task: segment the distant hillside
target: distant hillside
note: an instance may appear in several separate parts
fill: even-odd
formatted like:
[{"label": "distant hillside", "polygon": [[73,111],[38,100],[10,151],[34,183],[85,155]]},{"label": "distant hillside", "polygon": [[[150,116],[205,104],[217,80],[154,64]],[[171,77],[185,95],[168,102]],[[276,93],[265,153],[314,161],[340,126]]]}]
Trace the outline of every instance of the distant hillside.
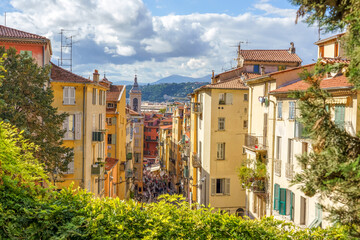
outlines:
[{"label": "distant hillside", "polygon": [[[204,85],[208,84],[208,82],[204,82],[198,83],[200,82],[193,83],[190,82],[186,83],[168,83],[149,85],[151,84],[140,86],[142,93],[142,100],[145,101],[160,102],[169,101],[173,101],[179,98],[186,98],[186,96],[194,90]],[[129,98],[129,92],[131,89],[132,85],[126,85],[126,97]]]},{"label": "distant hillside", "polygon": [[150,83],[153,84],[170,83],[185,83],[190,82],[194,83],[195,82],[210,82],[211,76],[211,75],[206,76],[199,78],[195,78],[178,75],[171,75],[167,77],[166,77],[156,81],[157,82]]}]

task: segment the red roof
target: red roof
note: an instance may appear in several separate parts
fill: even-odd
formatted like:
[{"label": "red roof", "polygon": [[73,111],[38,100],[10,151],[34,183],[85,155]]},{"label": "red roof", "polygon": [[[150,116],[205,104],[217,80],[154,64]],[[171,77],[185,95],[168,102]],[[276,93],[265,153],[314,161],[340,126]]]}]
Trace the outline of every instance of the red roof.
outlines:
[{"label": "red roof", "polygon": [[31,40],[38,39],[44,39],[48,40],[47,38],[42,36],[26,32],[15,29],[1,25],[0,26],[0,37],[10,38],[14,38],[31,39]]},{"label": "red roof", "polygon": [[321,62],[325,64],[331,63],[329,64],[334,63],[339,63],[350,64],[350,60],[337,58],[323,58],[322,57]]},{"label": "red roof", "polygon": [[[348,82],[347,78],[343,75],[339,75],[332,78],[329,78],[321,80],[320,84],[320,88],[325,89],[329,89],[327,90],[334,89],[351,88],[354,86]],[[310,86],[311,85],[303,80],[298,79],[294,82],[292,82],[288,83],[281,87],[281,86],[277,89],[270,92],[271,94],[284,93],[289,93],[287,92],[298,90],[303,91],[307,90]]]},{"label": "red roof", "polygon": [[110,171],[119,161],[118,159],[112,158],[106,158],[105,161],[105,169],[106,171]]},{"label": "red roof", "polygon": [[172,125],[164,125],[159,127],[162,129],[171,129],[172,127]]},{"label": "red roof", "polygon": [[289,53],[289,50],[285,49],[286,50],[241,50],[241,55],[244,59],[246,61],[254,61],[273,62],[290,62],[301,63],[302,61],[299,56],[295,53]]},{"label": "red roof", "polygon": [[122,90],[125,87],[122,85],[110,85],[110,89],[111,90],[107,91],[106,96],[106,100],[109,101],[118,101],[119,99],[120,94]]},{"label": "red roof", "polygon": [[93,81],[77,75],[56,65],[51,62],[52,67],[51,70],[51,80],[54,81],[65,82],[84,83],[92,83]]}]

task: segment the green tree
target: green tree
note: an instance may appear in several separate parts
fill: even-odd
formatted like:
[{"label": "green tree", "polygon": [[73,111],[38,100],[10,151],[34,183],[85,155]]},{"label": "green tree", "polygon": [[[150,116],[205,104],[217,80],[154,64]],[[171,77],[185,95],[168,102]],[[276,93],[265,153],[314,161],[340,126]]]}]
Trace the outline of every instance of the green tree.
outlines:
[{"label": "green tree", "polygon": [[44,164],[46,170],[51,177],[53,181],[56,181],[59,175],[67,170],[68,163],[72,160],[73,154],[72,149],[62,146],[62,140],[64,132],[62,129],[62,124],[67,115],[65,113],[59,114],[56,108],[52,107],[54,95],[50,87],[45,87],[49,85],[50,66],[41,67],[36,64],[33,59],[25,55],[16,54],[16,50],[11,48],[6,51],[4,47],[0,47],[0,55],[7,54],[3,63],[4,69],[0,70],[0,75],[4,75],[3,83],[0,89],[0,118],[11,123],[23,132],[24,137],[39,146],[33,155]]},{"label": "green tree", "polygon": [[296,18],[303,17],[308,24],[320,24],[324,31],[330,32],[347,28],[346,33],[341,42],[345,45],[346,55],[351,61],[348,67],[341,64],[325,65],[317,64],[314,73],[304,72],[302,78],[312,85],[306,92],[293,92],[292,97],[300,99],[299,104],[301,115],[300,121],[305,124],[305,130],[312,141],[314,152],[298,157],[299,162],[306,166],[305,171],[296,175],[293,184],[301,184],[302,191],[311,197],[318,193],[325,199],[329,199],[334,203],[322,206],[330,213],[330,219],[341,224],[351,226],[353,235],[360,237],[360,194],[359,190],[360,182],[360,138],[349,134],[331,120],[331,109],[326,100],[332,97],[330,93],[320,88],[320,83],[327,73],[333,70],[344,69],[350,82],[359,90],[360,86],[360,1],[356,0],[292,0],[291,2],[299,7]]}]

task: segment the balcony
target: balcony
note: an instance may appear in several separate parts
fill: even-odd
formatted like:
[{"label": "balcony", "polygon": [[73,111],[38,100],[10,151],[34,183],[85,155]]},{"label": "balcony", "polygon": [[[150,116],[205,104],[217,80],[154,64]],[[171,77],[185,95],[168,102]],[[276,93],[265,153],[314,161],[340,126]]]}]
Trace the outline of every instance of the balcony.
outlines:
[{"label": "balcony", "polygon": [[276,159],[274,164],[275,164],[274,168],[275,167],[274,171],[275,169],[275,174],[280,177],[281,177],[281,160],[277,159]]},{"label": "balcony", "polygon": [[125,178],[129,178],[133,177],[133,170],[131,169],[127,169],[125,172]]},{"label": "balcony", "polygon": [[194,102],[193,102],[191,104],[191,111],[196,114],[198,114],[202,113],[202,103]]},{"label": "balcony", "polygon": [[92,164],[91,167],[91,175],[101,175],[103,167],[99,164]]},{"label": "balcony", "polygon": [[285,166],[285,174],[286,178],[291,179],[293,179],[294,175],[294,167],[292,163],[286,163]]},{"label": "balcony", "polygon": [[266,141],[267,140],[266,137],[260,136],[256,136],[248,134],[246,134],[245,137],[245,144],[244,146],[249,149],[253,151],[264,150],[266,150],[267,146]]},{"label": "balcony", "polygon": [[199,155],[195,153],[193,153],[192,164],[194,168],[201,168],[201,159]]},{"label": "balcony", "polygon": [[251,185],[251,191],[252,191],[257,194],[265,194],[266,192],[266,184],[265,180],[255,180]]},{"label": "balcony", "polygon": [[99,142],[105,141],[104,140],[104,132],[96,131],[97,132],[92,132],[92,141]]}]

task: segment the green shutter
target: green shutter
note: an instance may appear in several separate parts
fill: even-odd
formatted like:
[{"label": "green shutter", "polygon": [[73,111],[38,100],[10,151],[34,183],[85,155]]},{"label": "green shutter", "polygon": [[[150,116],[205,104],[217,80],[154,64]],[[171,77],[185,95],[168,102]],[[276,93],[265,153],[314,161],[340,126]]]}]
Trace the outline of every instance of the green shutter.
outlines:
[{"label": "green shutter", "polygon": [[280,188],[280,192],[279,207],[279,211],[280,215],[286,215],[286,189],[284,188]]},{"label": "green shutter", "polygon": [[274,187],[274,210],[279,210],[279,206],[280,192],[280,186],[279,184],[275,184]]},{"label": "green shutter", "polygon": [[345,116],[345,105],[336,105],[335,108],[335,123],[338,127],[342,129],[344,128]]},{"label": "green shutter", "polygon": [[293,222],[294,220],[294,203],[295,197],[294,193],[291,192],[290,195],[290,218]]}]

